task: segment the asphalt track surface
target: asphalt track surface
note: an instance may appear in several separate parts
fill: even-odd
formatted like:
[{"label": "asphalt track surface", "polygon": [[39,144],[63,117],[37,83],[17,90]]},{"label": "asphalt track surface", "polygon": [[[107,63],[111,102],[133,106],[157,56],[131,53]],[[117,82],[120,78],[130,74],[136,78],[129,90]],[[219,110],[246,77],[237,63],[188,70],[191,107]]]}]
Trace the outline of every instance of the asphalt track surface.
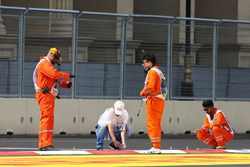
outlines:
[{"label": "asphalt track surface", "polygon": [[[54,135],[54,144],[57,149],[95,149],[95,141],[96,143],[95,135]],[[195,150],[198,149],[209,149],[206,145],[196,139],[194,135],[190,134],[185,135],[164,135],[162,138],[162,144],[161,149],[180,149],[184,150],[191,149]],[[0,135],[0,150],[33,150],[37,149],[37,143],[38,141],[37,136],[22,136],[14,135],[10,136],[4,135]],[[140,135],[136,136],[132,136],[128,139],[126,143],[127,145],[127,149],[132,150],[138,150],[143,149],[141,150],[149,149],[151,146],[148,139],[146,135]],[[227,148],[232,149],[250,149],[250,134],[246,134],[242,135],[236,135],[232,141],[226,144]],[[109,141],[105,141],[105,145],[104,147],[108,148]]]},{"label": "asphalt track surface", "polygon": [[[101,167],[110,166],[200,166],[204,167],[208,166],[233,167],[243,167],[250,166],[250,154],[231,154],[227,153],[217,154],[218,153],[212,154],[207,153],[203,154],[172,154],[150,155],[142,155],[144,154],[136,155],[84,155],[40,156],[0,156],[0,166],[53,166],[51,167],[60,166],[103,166]],[[162,141],[162,149],[169,150],[201,150],[208,149],[208,147],[199,141],[192,135],[164,135]],[[10,136],[2,135],[0,138],[0,152],[15,151],[37,151],[37,136]],[[95,149],[95,135],[81,136],[75,136],[65,135],[63,136],[55,136],[54,141],[55,147],[59,150]],[[146,135],[142,135],[140,136],[133,136],[127,140],[127,150],[145,150],[151,147]],[[229,149],[250,149],[250,135],[237,135],[230,143],[226,144]],[[109,141],[105,141],[105,146],[108,150]]]}]

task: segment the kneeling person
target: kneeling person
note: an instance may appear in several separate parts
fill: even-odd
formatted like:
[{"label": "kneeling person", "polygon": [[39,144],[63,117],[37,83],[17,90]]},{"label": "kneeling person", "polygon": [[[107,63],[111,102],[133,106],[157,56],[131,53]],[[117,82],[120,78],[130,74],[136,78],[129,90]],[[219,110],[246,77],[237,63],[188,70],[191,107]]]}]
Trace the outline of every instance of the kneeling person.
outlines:
[{"label": "kneeling person", "polygon": [[206,113],[206,118],[205,116],[204,124],[201,128],[196,130],[195,132],[197,136],[198,139],[215,149],[225,149],[225,143],[230,141],[233,138],[234,134],[233,130],[228,121],[226,118],[225,114],[220,110],[215,107],[212,100],[204,100],[202,104],[203,108]]},{"label": "kneeling person", "polygon": [[130,130],[129,130],[127,125],[128,117],[128,112],[124,109],[125,105],[122,101],[119,100],[114,103],[114,107],[109,108],[105,110],[105,111],[100,117],[98,121],[98,124],[96,128],[96,134],[97,138],[96,147],[97,150],[102,150],[103,148],[104,138],[107,138],[109,135],[112,140],[112,141],[109,146],[112,149],[125,149],[126,147],[126,138],[128,138],[130,134]]}]

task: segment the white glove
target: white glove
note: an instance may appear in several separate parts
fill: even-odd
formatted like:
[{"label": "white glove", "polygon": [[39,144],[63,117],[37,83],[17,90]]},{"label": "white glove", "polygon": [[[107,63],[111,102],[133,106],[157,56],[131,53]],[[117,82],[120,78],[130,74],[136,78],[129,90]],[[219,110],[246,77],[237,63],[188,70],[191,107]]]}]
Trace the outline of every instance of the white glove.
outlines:
[{"label": "white glove", "polygon": [[58,90],[57,88],[53,88],[51,89],[51,93],[55,98],[57,96],[59,91]]}]

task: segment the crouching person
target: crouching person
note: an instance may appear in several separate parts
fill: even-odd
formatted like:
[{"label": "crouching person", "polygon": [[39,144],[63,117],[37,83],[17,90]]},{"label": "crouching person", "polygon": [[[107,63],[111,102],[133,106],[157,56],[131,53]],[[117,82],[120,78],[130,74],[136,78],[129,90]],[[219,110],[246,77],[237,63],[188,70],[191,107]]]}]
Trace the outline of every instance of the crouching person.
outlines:
[{"label": "crouching person", "polygon": [[129,129],[127,124],[128,120],[128,112],[124,109],[125,107],[124,103],[119,100],[115,102],[113,107],[106,109],[105,111],[100,117],[98,121],[98,125],[96,127],[96,135],[97,139],[96,144],[96,149],[99,150],[103,150],[104,139],[107,138],[111,138],[112,142],[109,144],[109,148],[118,150],[127,148],[126,147],[126,138],[130,137],[131,131],[130,129]]},{"label": "crouching person", "polygon": [[202,104],[203,108],[206,113],[206,118],[205,116],[204,124],[201,128],[196,130],[195,132],[197,136],[197,138],[214,149],[225,149],[225,143],[229,142],[234,136],[234,134],[233,130],[228,121],[225,115],[222,111],[215,107],[212,100],[204,100]]}]

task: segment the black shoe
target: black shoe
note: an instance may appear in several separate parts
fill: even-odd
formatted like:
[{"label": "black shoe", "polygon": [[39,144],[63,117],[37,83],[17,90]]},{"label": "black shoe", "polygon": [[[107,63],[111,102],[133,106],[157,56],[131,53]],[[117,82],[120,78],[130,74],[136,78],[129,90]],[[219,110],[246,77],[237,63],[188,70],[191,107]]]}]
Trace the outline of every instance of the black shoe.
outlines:
[{"label": "black shoe", "polygon": [[103,148],[98,148],[95,150],[103,150]]},{"label": "black shoe", "polygon": [[39,148],[40,151],[55,151],[55,148],[52,146],[45,146],[47,147]]},{"label": "black shoe", "polygon": [[113,150],[122,150],[120,148],[115,146],[113,142],[112,141],[109,145],[109,148]]}]

